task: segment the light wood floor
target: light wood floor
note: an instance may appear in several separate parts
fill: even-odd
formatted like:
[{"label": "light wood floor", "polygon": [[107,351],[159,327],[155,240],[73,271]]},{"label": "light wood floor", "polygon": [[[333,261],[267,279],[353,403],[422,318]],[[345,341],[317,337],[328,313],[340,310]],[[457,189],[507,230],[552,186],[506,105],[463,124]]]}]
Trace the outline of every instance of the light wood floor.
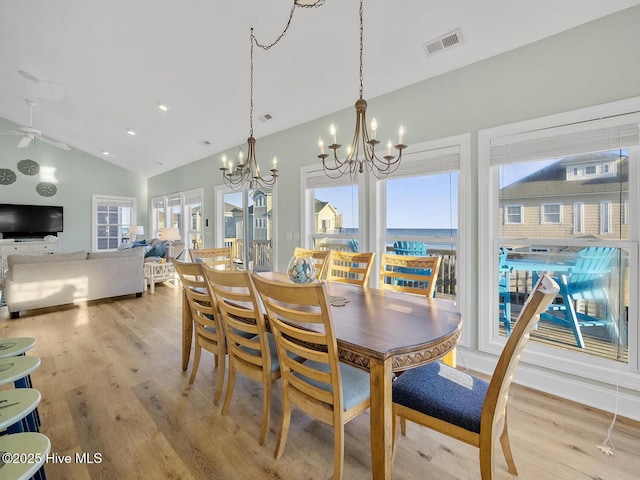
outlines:
[{"label": "light wood floor", "polygon": [[[251,382],[238,377],[235,399],[228,415],[221,416],[221,406],[213,406],[214,369],[211,355],[205,352],[200,370],[193,386],[188,385],[188,373],[180,369],[180,288],[169,283],[158,285],[155,294],[145,293],[142,298],[125,297],[114,300],[23,314],[19,320],[8,320],[7,308],[1,309],[0,337],[34,336],[39,342],[30,354],[42,357],[42,366],[31,376],[35,387],[41,391],[43,399],[40,407],[41,431],[50,437],[55,455],[100,454],[102,461],[97,463],[46,464],[49,479],[328,479],[332,473],[332,430],[295,410],[283,459],[273,460],[280,410],[279,388],[274,389],[271,430],[265,447],[258,446],[261,390]],[[637,480],[640,463],[640,423],[619,419],[614,432],[615,456],[607,457],[595,447],[603,441],[612,415],[514,385],[509,413],[512,445],[521,480]],[[476,449],[410,424],[408,436],[400,439],[394,470],[394,479],[480,480]],[[347,425],[345,445],[345,479],[370,479],[369,420],[367,412]],[[496,480],[512,479],[499,452]]]}]

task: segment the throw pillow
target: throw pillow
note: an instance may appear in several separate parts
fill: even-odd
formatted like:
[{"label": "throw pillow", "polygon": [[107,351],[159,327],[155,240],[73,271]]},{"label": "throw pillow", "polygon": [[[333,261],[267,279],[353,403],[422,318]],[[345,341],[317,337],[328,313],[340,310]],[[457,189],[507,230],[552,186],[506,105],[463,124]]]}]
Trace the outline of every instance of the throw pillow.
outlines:
[{"label": "throw pillow", "polygon": [[152,246],[150,250],[146,252],[145,257],[155,256],[158,257],[163,257],[165,256],[166,248],[163,244],[157,244],[153,246]]}]

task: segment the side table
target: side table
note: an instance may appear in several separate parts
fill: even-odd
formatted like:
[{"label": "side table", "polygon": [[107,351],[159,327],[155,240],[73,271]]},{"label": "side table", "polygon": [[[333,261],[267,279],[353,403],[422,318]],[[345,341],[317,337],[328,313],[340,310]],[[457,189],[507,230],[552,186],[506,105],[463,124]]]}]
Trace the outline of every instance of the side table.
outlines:
[{"label": "side table", "polygon": [[152,295],[155,290],[155,283],[163,282],[175,279],[175,269],[172,263],[168,262],[163,263],[157,262],[144,262],[145,276],[145,291],[148,283],[150,292]]}]

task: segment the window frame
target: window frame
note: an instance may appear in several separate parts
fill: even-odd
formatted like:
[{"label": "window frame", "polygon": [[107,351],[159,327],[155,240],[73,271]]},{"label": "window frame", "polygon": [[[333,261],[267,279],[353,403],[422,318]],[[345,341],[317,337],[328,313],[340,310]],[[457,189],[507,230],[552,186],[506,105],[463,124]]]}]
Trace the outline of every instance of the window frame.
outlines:
[{"label": "window frame", "polygon": [[[478,351],[497,355],[503,350],[506,339],[498,335],[498,303],[492,300],[498,297],[498,283],[492,280],[498,278],[498,249],[500,241],[517,243],[518,239],[500,238],[497,224],[499,181],[498,168],[500,161],[492,160],[493,149],[498,147],[498,154],[505,152],[509,154],[517,149],[518,145],[511,147],[517,142],[539,146],[549,137],[566,134],[585,142],[584,148],[601,139],[595,139],[591,132],[622,127],[620,135],[612,136],[610,141],[623,143],[622,148],[629,148],[629,190],[630,218],[638,218],[637,204],[640,197],[640,146],[636,143],[631,146],[625,142],[638,142],[638,125],[640,121],[640,97],[625,100],[478,131],[478,182],[479,186],[478,235],[478,247],[480,252],[491,252],[487,255],[480,255],[478,261],[479,272],[478,285],[479,311],[485,312],[478,326]],[[640,227],[636,224],[629,232],[628,240],[613,239],[601,240],[597,243],[628,249],[629,255],[629,307],[628,318],[636,320],[629,323],[628,338],[628,364],[532,343],[527,348],[526,362],[548,369],[549,372],[557,371],[608,384],[613,383],[640,391],[639,359],[640,331],[638,327],[639,265],[638,244]],[[586,241],[567,239],[553,240],[528,238],[527,244],[566,245],[579,246]],[[556,158],[565,155],[541,156],[537,158]],[[537,157],[533,156],[519,161],[529,161]],[[584,151],[600,151],[607,149],[593,149]]]},{"label": "window frame", "polygon": [[[524,204],[509,204],[504,206],[504,225],[524,225]],[[519,212],[518,214],[519,218],[518,222],[509,220],[513,215],[509,213],[509,209],[518,207]]]},{"label": "window frame", "polygon": [[[540,209],[540,219],[542,225],[562,225],[562,221],[563,209],[561,203],[542,203]],[[558,213],[550,213],[553,215],[558,215],[558,221],[547,221],[546,217],[549,213],[545,212],[545,207],[556,206],[558,207]]]},{"label": "window frame", "polygon": [[573,202],[573,234],[580,234],[584,233],[584,202]]},{"label": "window frame", "polygon": [[612,204],[610,200],[604,200],[600,202],[599,215],[599,225],[600,223],[599,231],[601,235],[610,235],[612,231]]},{"label": "window frame", "polygon": [[[314,248],[316,237],[347,240],[355,238],[359,243],[360,251],[369,251],[370,247],[366,233],[369,225],[368,216],[369,207],[366,200],[366,190],[365,175],[359,175],[357,180],[352,180],[347,176],[329,180],[321,166],[316,164],[300,168],[300,175],[300,201],[301,247],[306,248]],[[315,233],[315,192],[316,188],[340,187],[357,186],[358,190],[358,235],[343,233]]]},{"label": "window frame", "polygon": [[[128,229],[132,226],[137,224],[137,198],[133,197],[105,195],[99,194],[92,194],[92,251],[96,252],[101,251],[113,251],[118,249],[114,248],[98,249],[98,236],[97,232],[98,224],[97,220],[98,214],[97,210],[99,206],[125,206],[131,209],[131,217],[130,225],[125,223],[119,223],[119,229],[121,233],[119,233],[117,242],[119,247],[123,242],[123,236],[128,234]],[[127,226],[125,233],[121,227]]]}]

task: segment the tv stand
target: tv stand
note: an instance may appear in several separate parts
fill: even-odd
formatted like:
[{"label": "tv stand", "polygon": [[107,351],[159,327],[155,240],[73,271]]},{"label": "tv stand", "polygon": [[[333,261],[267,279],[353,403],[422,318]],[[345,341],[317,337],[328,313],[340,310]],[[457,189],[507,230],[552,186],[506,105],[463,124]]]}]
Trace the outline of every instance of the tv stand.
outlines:
[{"label": "tv stand", "polygon": [[15,239],[15,241],[7,241],[6,239],[2,242],[0,242],[0,276],[4,277],[7,270],[6,260],[8,255],[15,254],[37,254],[60,253],[61,249],[61,245],[59,241],[45,241],[41,238],[39,239]]}]

